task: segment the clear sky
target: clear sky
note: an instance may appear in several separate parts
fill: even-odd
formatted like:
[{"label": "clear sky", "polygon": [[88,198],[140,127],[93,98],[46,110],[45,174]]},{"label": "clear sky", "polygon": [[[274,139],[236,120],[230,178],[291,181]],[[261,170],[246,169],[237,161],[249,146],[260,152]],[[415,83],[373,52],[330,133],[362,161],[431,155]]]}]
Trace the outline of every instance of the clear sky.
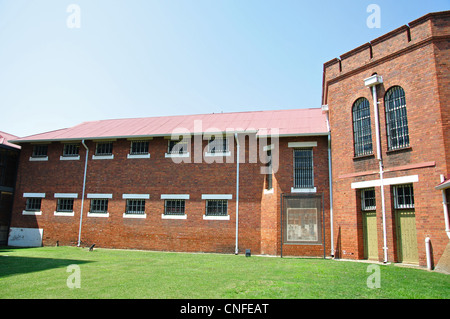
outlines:
[{"label": "clear sky", "polygon": [[[290,0],[23,0],[0,0],[0,130],[23,137],[28,135],[72,126],[85,121],[105,119],[208,113],[320,107],[323,63],[430,12],[450,10],[450,0],[369,0],[322,0],[312,1]],[[368,28],[367,19],[372,13],[366,10],[371,3],[380,7],[380,28]],[[74,11],[66,12],[70,4],[76,4],[80,10],[79,15]],[[79,28],[69,28],[67,21],[80,22]]]}]

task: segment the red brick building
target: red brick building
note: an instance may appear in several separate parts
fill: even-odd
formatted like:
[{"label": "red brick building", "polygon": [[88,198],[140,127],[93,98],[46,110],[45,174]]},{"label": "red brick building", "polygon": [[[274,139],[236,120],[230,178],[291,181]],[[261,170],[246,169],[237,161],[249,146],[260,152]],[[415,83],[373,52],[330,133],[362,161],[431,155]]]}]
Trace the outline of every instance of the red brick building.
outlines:
[{"label": "red brick building", "polygon": [[450,11],[429,14],[342,55],[324,64],[323,89],[323,107],[328,113],[331,128],[333,197],[333,246],[336,257],[356,259],[370,259],[388,262],[417,263],[427,266],[427,243],[429,250],[429,263],[436,265],[449,241],[448,214],[446,204],[443,205],[443,193],[450,185],[445,184],[435,187],[450,176],[450,58],[449,48],[450,30]]},{"label": "red brick building", "polygon": [[[87,122],[71,128],[36,135],[15,140],[23,148],[20,157],[9,245],[73,245],[175,251],[237,253],[250,249],[251,253],[277,255],[283,250],[283,255],[323,256],[330,246],[328,146],[328,129],[326,117],[319,109],[231,113],[114,120]],[[289,209],[285,206],[286,216],[282,220],[282,194],[293,194],[289,199]]]}]

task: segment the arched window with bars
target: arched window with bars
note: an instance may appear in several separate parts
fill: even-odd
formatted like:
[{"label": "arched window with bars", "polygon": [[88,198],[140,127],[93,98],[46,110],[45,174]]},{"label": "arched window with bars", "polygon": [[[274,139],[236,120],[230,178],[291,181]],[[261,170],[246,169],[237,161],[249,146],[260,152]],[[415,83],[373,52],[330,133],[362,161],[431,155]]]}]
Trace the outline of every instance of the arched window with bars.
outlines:
[{"label": "arched window with bars", "polygon": [[354,145],[354,152],[355,156],[360,156],[369,155],[373,153],[372,144],[371,121],[370,116],[370,108],[369,101],[365,98],[358,98],[353,105],[352,111],[353,115],[353,123]]},{"label": "arched window with bars", "polygon": [[400,86],[394,86],[387,91],[385,95],[386,126],[388,143],[388,150],[394,150],[409,147],[410,143],[409,138],[409,132],[406,107],[405,92]]}]

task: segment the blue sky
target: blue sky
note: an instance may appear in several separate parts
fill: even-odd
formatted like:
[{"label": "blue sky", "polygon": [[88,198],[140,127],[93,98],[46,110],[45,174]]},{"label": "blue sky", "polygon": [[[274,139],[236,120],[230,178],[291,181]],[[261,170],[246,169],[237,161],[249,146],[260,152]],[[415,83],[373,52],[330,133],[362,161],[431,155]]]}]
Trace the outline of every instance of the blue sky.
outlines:
[{"label": "blue sky", "polygon": [[[323,63],[428,13],[450,9],[450,0],[409,1],[345,0],[337,1],[261,0],[46,0],[0,0],[0,131],[22,136],[73,126],[84,121],[116,118],[263,110],[320,107]],[[365,22],[371,13],[366,11],[369,4],[377,4],[381,10],[381,28],[369,28]],[[80,28],[69,28],[66,21],[71,14],[66,11],[69,4],[77,4],[80,9]]]}]

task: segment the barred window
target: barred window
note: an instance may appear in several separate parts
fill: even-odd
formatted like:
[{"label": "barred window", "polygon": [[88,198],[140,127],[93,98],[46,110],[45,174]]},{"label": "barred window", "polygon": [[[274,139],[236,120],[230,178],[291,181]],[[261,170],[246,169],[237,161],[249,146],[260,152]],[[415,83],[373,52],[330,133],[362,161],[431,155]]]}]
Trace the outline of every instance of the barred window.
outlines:
[{"label": "barred window", "polygon": [[63,156],[65,157],[69,157],[78,156],[79,154],[79,145],[77,144],[64,144],[63,152]]},{"label": "barred window", "polygon": [[388,149],[393,150],[403,148],[409,146],[409,134],[405,96],[405,92],[401,87],[395,86],[388,90],[385,96],[386,125],[388,142]]},{"label": "barred window", "polygon": [[187,154],[188,152],[188,140],[184,139],[180,140],[169,140],[168,153],[171,154]]},{"label": "barred window", "polygon": [[354,150],[355,156],[361,156],[371,154],[373,153],[372,146],[371,124],[370,113],[370,108],[369,101],[364,98],[359,98],[354,104],[352,109],[353,115],[353,123],[354,145]]},{"label": "barred window", "polygon": [[40,211],[41,209],[41,198],[27,198],[26,203],[26,210],[29,211]]},{"label": "barred window", "polygon": [[272,181],[272,159],[271,150],[269,150],[267,151],[268,163],[265,165],[267,166],[269,170],[268,174],[265,175],[266,181],[266,189],[269,190],[273,188]]},{"label": "barred window", "polygon": [[149,142],[150,141],[132,141],[131,143],[131,147],[130,154],[133,155],[143,155],[148,154]]},{"label": "barred window", "polygon": [[145,200],[141,199],[128,199],[126,203],[126,214],[144,214],[145,212]]},{"label": "barred window", "polygon": [[171,200],[165,200],[165,209],[164,214],[169,215],[184,215],[185,213],[185,200],[175,199]]},{"label": "barred window", "polygon": [[73,209],[74,199],[70,198],[60,198],[62,199],[58,199],[57,206],[57,212],[73,212]]},{"label": "barred window", "polygon": [[33,148],[32,157],[47,157],[48,145],[34,145]]},{"label": "barred window", "polygon": [[208,143],[208,152],[211,153],[224,153],[229,151],[229,142],[228,138],[224,137],[220,137],[214,136],[216,137],[211,138]]},{"label": "barred window", "polygon": [[413,185],[411,184],[407,184],[405,185],[397,185],[393,187],[394,195],[394,207],[397,209],[405,209],[414,208],[414,196]]},{"label": "barred window", "polygon": [[96,144],[96,151],[95,155],[102,156],[108,155],[112,155],[113,143],[111,142],[101,142]]},{"label": "barred window", "polygon": [[313,167],[313,149],[294,149],[294,188],[314,188]]},{"label": "barred window", "polygon": [[370,188],[366,189],[362,189],[361,192],[361,202],[362,210],[364,211],[375,210],[376,208],[375,189],[376,188]]},{"label": "barred window", "polygon": [[91,203],[90,212],[93,213],[107,213],[108,205],[108,199],[91,199]]},{"label": "barred window", "polygon": [[228,201],[226,200],[207,200],[206,203],[206,214],[204,215],[211,216],[227,216],[228,214],[227,207],[228,209]]}]

